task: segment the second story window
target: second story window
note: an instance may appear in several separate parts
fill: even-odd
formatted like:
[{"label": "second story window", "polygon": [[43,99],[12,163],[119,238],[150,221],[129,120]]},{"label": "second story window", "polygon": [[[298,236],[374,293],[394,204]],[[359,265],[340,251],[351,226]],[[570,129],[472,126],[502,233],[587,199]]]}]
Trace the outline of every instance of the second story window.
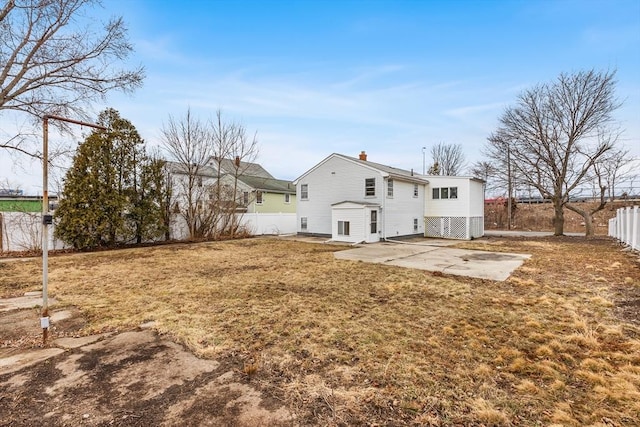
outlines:
[{"label": "second story window", "polygon": [[375,178],[368,178],[366,179],[365,180],[365,196],[375,196]]},{"label": "second story window", "polygon": [[387,186],[387,196],[389,197],[393,197],[393,179],[388,179]]},{"label": "second story window", "polygon": [[419,189],[418,184],[414,184],[413,191],[413,197],[418,197],[419,195]]},{"label": "second story window", "polygon": [[290,202],[290,194],[286,193],[284,195],[284,203],[289,204]]},{"label": "second story window", "polygon": [[263,193],[259,191],[257,192],[256,193],[256,204],[262,204],[263,202]]},{"label": "second story window", "polygon": [[308,200],[308,184],[301,184],[301,188],[300,195],[301,200]]}]

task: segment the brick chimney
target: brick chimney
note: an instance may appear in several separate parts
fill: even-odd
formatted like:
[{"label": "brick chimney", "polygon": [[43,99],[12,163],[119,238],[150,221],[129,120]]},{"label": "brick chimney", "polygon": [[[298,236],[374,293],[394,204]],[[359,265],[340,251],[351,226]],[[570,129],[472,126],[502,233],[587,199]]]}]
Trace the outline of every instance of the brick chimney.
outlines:
[{"label": "brick chimney", "polygon": [[359,160],[366,161],[367,159],[367,155],[365,151],[361,151],[361,153],[359,155]]}]

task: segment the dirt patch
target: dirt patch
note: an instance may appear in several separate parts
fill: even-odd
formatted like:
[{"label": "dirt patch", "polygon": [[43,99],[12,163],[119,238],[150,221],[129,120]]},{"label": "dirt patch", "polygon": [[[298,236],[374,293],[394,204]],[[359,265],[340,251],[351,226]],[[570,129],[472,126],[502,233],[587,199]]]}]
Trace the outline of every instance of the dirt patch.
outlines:
[{"label": "dirt patch", "polygon": [[[241,363],[231,357],[220,361],[200,359],[177,344],[149,330],[124,332],[107,337],[98,342],[67,351],[22,370],[0,376],[0,426],[29,426],[42,424],[67,426],[84,425],[94,426],[105,425],[127,426],[194,425],[254,426],[259,425],[286,426],[293,425],[294,419],[277,397],[261,389],[257,381],[240,370]],[[35,318],[30,309],[1,314],[0,321],[6,324],[13,322],[21,327],[15,331],[28,331]],[[71,329],[59,331],[69,333],[78,323],[66,319],[65,325]],[[20,351],[14,348],[10,351],[16,355]]]}]

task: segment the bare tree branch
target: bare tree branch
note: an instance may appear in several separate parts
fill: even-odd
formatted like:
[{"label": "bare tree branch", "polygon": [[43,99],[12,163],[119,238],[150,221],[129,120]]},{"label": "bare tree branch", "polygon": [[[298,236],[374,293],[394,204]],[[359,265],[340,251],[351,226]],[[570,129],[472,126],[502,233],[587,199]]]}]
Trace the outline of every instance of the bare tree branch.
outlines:
[{"label": "bare tree branch", "polygon": [[[75,18],[81,15],[85,9],[101,3],[97,0],[10,0],[0,10],[0,111],[15,111],[27,113],[37,121],[45,114],[86,117],[86,111],[95,100],[103,100],[108,92],[115,90],[130,92],[142,85],[145,70],[141,67],[130,70],[118,70],[115,64],[127,60],[133,49],[127,38],[127,30],[122,18],[111,18],[100,31],[93,23],[81,27]],[[32,156],[36,156],[32,147],[14,144],[10,140],[2,143],[0,148],[11,149]]]}]

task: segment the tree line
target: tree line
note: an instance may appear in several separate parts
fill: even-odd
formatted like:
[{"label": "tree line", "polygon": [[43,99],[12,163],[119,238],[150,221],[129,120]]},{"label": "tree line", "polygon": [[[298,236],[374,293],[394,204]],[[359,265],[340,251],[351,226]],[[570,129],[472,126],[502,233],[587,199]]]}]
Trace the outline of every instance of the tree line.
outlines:
[{"label": "tree line", "polygon": [[224,121],[219,110],[214,119],[204,123],[189,112],[181,119],[171,117],[161,131],[163,147],[174,161],[169,162],[161,158],[158,153],[149,154],[145,143],[131,122],[111,108],[100,113],[98,123],[107,130],[93,130],[77,148],[70,167],[65,176],[59,206],[55,213],[55,237],[78,249],[105,247],[171,238],[171,223],[177,219],[184,221],[189,239],[235,237],[240,227],[238,217],[248,202],[239,190],[239,178],[257,155],[257,138],[248,136],[245,127],[237,123]]}]

